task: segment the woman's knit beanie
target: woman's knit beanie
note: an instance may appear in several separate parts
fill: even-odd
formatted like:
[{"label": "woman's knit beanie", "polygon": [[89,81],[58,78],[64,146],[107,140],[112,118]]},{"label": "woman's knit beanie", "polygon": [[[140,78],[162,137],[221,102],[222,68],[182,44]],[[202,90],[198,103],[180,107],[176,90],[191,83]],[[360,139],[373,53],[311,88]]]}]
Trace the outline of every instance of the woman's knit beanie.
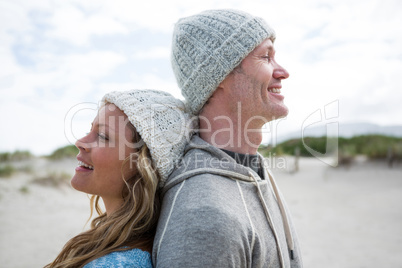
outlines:
[{"label": "woman's knit beanie", "polygon": [[183,18],[176,23],[173,34],[171,62],[178,84],[192,113],[197,114],[218,86],[233,69],[240,64],[243,59],[256,47],[266,39],[270,38],[273,42],[275,38],[275,33],[273,29],[269,27],[263,19],[238,10],[225,9],[223,10],[208,10],[192,16]]},{"label": "woman's knit beanie", "polygon": [[165,92],[147,89],[147,90],[114,91],[105,95],[102,100],[101,104],[110,103],[115,105],[123,112],[124,112],[149,149],[154,164],[161,177],[158,187],[163,187],[168,177],[182,156],[184,148],[190,138],[195,126],[192,125],[192,121],[189,114],[185,112],[185,106],[182,101]]}]

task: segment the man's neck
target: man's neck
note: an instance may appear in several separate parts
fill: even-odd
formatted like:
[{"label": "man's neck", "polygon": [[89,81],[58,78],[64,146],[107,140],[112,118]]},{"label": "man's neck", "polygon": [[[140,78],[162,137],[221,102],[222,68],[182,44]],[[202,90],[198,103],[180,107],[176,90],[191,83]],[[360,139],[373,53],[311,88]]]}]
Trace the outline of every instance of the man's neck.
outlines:
[{"label": "man's neck", "polygon": [[240,100],[236,103],[228,102],[228,94],[223,87],[218,87],[214,93],[209,99],[199,114],[199,125],[200,137],[207,142],[218,148],[223,149],[237,153],[248,154],[256,154],[258,148],[262,141],[262,128],[266,122],[248,111],[243,109]]},{"label": "man's neck", "polygon": [[262,141],[262,134],[261,127],[254,127],[244,128],[246,127],[235,120],[220,119],[220,117],[215,117],[215,120],[206,118],[200,121],[199,129],[201,138],[212,145],[218,148],[223,149],[237,153],[257,155],[257,150]]}]

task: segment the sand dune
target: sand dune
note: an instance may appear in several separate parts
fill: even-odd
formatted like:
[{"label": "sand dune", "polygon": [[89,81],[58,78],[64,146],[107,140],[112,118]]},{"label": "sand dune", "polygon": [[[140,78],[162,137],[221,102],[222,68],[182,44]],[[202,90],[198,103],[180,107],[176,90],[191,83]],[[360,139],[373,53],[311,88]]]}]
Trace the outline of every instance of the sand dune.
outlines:
[{"label": "sand dune", "polygon": [[[402,267],[402,257],[399,253],[402,248],[402,164],[389,169],[385,163],[360,161],[349,167],[332,168],[313,158],[301,158],[299,172],[295,173],[288,172],[294,160],[286,157],[285,162],[287,167],[273,169],[274,174],[292,212],[294,222],[298,231],[305,267]],[[28,162],[17,163],[21,166],[31,166],[29,172],[17,172],[12,178],[0,178],[0,267],[10,268],[29,267],[42,267],[54,258],[68,239],[83,230],[89,213],[89,201],[86,195],[75,191],[68,184],[56,187],[31,183],[35,178],[56,172],[66,172],[72,176],[76,160],[67,160],[52,162],[42,159],[35,159]]]}]

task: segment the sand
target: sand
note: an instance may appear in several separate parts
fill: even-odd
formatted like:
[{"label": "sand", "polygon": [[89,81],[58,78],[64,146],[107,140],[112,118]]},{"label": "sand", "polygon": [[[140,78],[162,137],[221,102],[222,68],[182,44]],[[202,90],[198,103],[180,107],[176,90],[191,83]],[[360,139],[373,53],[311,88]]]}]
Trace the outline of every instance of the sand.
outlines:
[{"label": "sand", "polygon": [[[402,164],[397,165],[391,169],[383,162],[358,161],[348,168],[344,167],[332,168],[314,158],[300,158],[300,170],[295,173],[290,172],[293,161],[292,157],[275,162],[282,167],[273,169],[276,179],[292,213],[294,223],[298,232],[305,268],[328,267],[402,267],[402,195]],[[66,184],[57,187],[34,184],[32,180],[36,177],[56,172],[66,172],[72,175],[76,163],[73,159],[54,162],[49,162],[44,159],[36,159],[15,164],[20,167],[31,167],[29,171],[19,171],[10,178],[0,178],[0,268],[42,267],[54,258],[68,239],[84,230],[86,221],[89,215],[89,201],[87,195],[76,191]]]},{"label": "sand", "polygon": [[293,174],[279,171],[275,172],[277,180],[291,210],[294,223],[298,231],[305,267],[354,267],[402,267],[402,256],[399,252],[402,248],[402,165],[389,169],[385,162],[358,162],[348,168],[344,167],[332,168],[315,159],[302,159],[300,166],[300,172]]},{"label": "sand", "polygon": [[0,268],[20,268],[42,267],[55,258],[67,240],[83,230],[90,211],[88,197],[84,194],[76,191],[66,184],[59,187],[37,185],[31,182],[34,178],[57,172],[69,172],[72,176],[77,160],[67,160],[55,162],[49,162],[43,159],[21,163],[20,166],[27,165],[34,168],[29,173],[21,172],[10,178],[0,178]]}]

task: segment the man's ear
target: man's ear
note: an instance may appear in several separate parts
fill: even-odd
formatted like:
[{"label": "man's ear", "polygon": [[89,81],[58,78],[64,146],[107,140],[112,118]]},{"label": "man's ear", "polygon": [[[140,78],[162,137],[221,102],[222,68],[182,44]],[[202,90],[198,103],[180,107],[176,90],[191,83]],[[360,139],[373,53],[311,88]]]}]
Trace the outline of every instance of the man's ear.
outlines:
[{"label": "man's ear", "polygon": [[217,87],[217,89],[224,89],[225,85],[226,77]]},{"label": "man's ear", "polygon": [[225,90],[227,86],[227,81],[231,75],[231,74],[232,73],[228,74],[222,82],[218,85],[217,89]]},{"label": "man's ear", "polygon": [[242,67],[241,66],[240,64],[239,66],[232,70],[224,79],[218,86],[217,89],[220,89],[218,88],[225,90],[225,91],[230,88],[230,83],[231,85],[232,80],[236,74],[236,73],[240,73],[242,69],[238,67]]}]

